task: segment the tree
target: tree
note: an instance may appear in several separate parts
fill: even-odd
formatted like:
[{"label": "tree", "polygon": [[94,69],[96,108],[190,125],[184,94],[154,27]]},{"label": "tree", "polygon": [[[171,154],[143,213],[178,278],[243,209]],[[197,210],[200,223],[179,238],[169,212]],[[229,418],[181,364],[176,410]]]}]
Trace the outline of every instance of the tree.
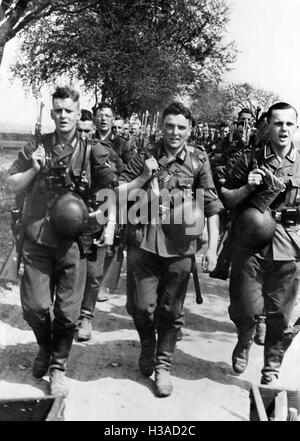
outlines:
[{"label": "tree", "polygon": [[89,6],[89,1],[84,2],[83,0],[5,0],[0,1],[0,65],[2,60],[5,44],[22,30],[28,29],[32,24],[44,17],[49,16],[54,12],[64,12],[77,10],[77,12],[81,11]]},{"label": "tree", "polygon": [[262,88],[254,86],[248,83],[243,83],[233,84],[234,83],[228,85],[227,91],[227,95],[229,99],[234,106],[237,112],[242,108],[247,108],[251,110],[254,116],[257,108],[260,107],[264,112],[275,102],[280,100],[280,97],[276,93],[269,91],[265,90]]},{"label": "tree", "polygon": [[46,82],[55,82],[58,75],[64,74],[70,77],[83,80],[87,90],[100,90],[101,98],[110,100],[124,117],[134,111],[142,111],[146,109],[155,112],[176,94],[190,91],[198,84],[208,80],[217,82],[235,58],[235,48],[233,43],[223,44],[223,38],[227,23],[229,10],[224,0],[110,0],[104,2],[92,1],[84,14],[67,13],[53,15],[38,22],[35,26],[23,33],[23,42],[21,48],[24,57],[19,59],[13,69],[14,73],[22,79],[24,83],[37,90]]},{"label": "tree", "polygon": [[230,123],[237,119],[238,112],[243,108],[247,108],[251,110],[255,116],[257,108],[260,107],[262,111],[266,111],[273,103],[281,99],[278,95],[270,91],[256,87],[248,83],[236,84],[232,83],[228,84],[221,84],[217,85],[209,83],[203,85],[195,90],[192,100],[192,109],[196,119],[206,123],[212,123],[217,124],[222,121]]}]

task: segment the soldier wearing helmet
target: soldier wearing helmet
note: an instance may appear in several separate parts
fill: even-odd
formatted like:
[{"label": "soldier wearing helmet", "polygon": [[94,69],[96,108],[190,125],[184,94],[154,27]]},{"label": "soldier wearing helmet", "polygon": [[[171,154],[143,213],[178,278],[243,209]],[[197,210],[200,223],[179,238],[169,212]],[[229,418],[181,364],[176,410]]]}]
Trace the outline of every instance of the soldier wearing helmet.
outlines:
[{"label": "soldier wearing helmet", "polygon": [[[33,330],[40,349],[33,363],[33,375],[39,379],[49,371],[50,383],[50,391],[52,395],[60,394],[66,396],[68,391],[65,379],[65,371],[80,311],[86,275],[85,254],[87,250],[85,233],[91,222],[87,206],[90,196],[96,191],[111,185],[116,180],[108,161],[108,153],[102,146],[96,143],[92,145],[78,133],[76,126],[80,116],[79,93],[70,86],[57,87],[52,97],[52,105],[51,116],[55,124],[55,132],[42,135],[39,145],[33,140],[21,151],[11,167],[8,182],[12,191],[16,193],[26,190],[26,196],[23,217],[24,241],[22,249],[24,272],[21,283],[21,300],[24,318]],[[50,308],[53,302],[53,319],[50,314]]]},{"label": "soldier wearing helmet", "polygon": [[253,339],[257,320],[264,308],[266,316],[266,331],[264,351],[264,365],[262,369],[261,384],[276,384],[284,354],[292,340],[294,332],[290,324],[292,310],[297,294],[297,262],[300,257],[300,238],[299,234],[300,224],[300,194],[299,190],[300,174],[300,152],[293,144],[292,140],[297,127],[297,112],[290,104],[279,102],[269,108],[267,115],[269,142],[261,149],[243,152],[237,160],[233,168],[228,172],[228,176],[221,191],[225,205],[229,208],[235,210],[235,218],[233,222],[233,249],[232,268],[230,278],[230,302],[229,311],[230,317],[237,327],[238,341],[232,355],[233,370],[241,374],[247,367],[249,352]]},{"label": "soldier wearing helmet", "polygon": [[[142,375],[149,376],[155,371],[156,394],[161,398],[170,395],[173,389],[170,374],[172,359],[179,332],[184,323],[183,303],[185,298],[191,270],[192,257],[200,247],[199,241],[203,227],[203,218],[207,216],[208,232],[208,248],[202,259],[203,268],[212,271],[216,262],[216,252],[218,233],[218,214],[223,207],[216,194],[211,174],[208,158],[205,151],[188,145],[187,141],[190,134],[192,117],[190,111],[182,103],[176,102],[168,106],[162,114],[162,123],[163,139],[157,142],[150,151],[145,150],[138,152],[121,175],[118,190],[120,204],[125,206],[128,200],[133,201],[137,195],[141,215],[137,224],[137,216],[128,211],[128,248],[127,252],[128,266],[128,295],[127,310],[132,316],[140,338],[141,348],[139,367]],[[201,225],[195,225],[189,229],[194,219],[199,219]],[[185,210],[188,214],[187,218],[181,216]],[[155,328],[157,328],[157,341]]]}]

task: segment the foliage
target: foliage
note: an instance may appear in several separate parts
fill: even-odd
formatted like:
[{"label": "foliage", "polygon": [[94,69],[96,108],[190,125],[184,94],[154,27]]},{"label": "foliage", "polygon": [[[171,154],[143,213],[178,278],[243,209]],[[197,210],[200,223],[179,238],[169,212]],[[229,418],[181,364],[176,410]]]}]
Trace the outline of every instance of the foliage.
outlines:
[{"label": "foliage", "polygon": [[237,84],[229,84],[227,91],[228,97],[231,101],[235,108],[239,110],[244,107],[250,109],[254,115],[258,106],[263,110],[261,111],[266,111],[273,103],[280,100],[280,97],[274,93],[252,85],[248,83],[239,83]]},{"label": "foliage", "polygon": [[104,2],[91,1],[84,14],[65,11],[40,20],[22,35],[23,39],[21,50],[23,54],[13,68],[14,73],[37,92],[44,82],[54,83],[60,75],[83,80],[87,90],[94,91],[97,97],[100,91],[101,98],[110,100],[124,117],[134,111],[142,111],[146,109],[155,112],[176,94],[190,92],[205,81],[217,83],[223,72],[227,70],[235,58],[236,51],[233,43],[224,44],[224,35],[228,19],[229,10],[225,0],[108,0]]},{"label": "foliage", "polygon": [[63,13],[67,11],[75,11],[79,12],[89,6],[89,1],[79,0],[6,0],[1,2],[0,7],[0,63],[2,59],[5,43],[14,37],[23,29],[25,29],[33,23],[42,18],[50,15],[54,12],[58,12]]},{"label": "foliage", "polygon": [[255,116],[258,107],[260,107],[261,111],[265,111],[275,102],[280,100],[280,97],[274,93],[254,86],[248,83],[236,84],[233,83],[229,84],[216,85],[212,84],[206,84],[196,90],[193,96],[193,103],[192,108],[196,119],[204,122],[217,124],[223,120],[229,124],[233,122],[237,117],[238,112],[243,108],[249,108]]},{"label": "foliage", "polygon": [[0,170],[0,214],[4,213],[10,210],[12,207],[14,203],[14,197],[9,188],[7,184],[7,170]]}]

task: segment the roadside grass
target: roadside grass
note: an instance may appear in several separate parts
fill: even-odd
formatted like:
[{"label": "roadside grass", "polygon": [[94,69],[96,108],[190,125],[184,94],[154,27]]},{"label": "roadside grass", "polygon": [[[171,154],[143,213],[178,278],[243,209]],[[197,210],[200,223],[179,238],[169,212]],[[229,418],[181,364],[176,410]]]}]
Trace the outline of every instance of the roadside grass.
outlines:
[{"label": "roadside grass", "polygon": [[10,211],[14,204],[14,196],[10,191],[7,184],[7,170],[3,169],[4,170],[0,170],[0,214],[2,214]]}]

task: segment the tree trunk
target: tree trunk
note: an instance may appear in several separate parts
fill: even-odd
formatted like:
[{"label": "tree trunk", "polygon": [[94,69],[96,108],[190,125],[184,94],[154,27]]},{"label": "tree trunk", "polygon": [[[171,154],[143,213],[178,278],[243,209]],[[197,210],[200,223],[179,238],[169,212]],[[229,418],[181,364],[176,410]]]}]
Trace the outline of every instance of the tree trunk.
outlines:
[{"label": "tree trunk", "polygon": [[6,43],[0,40],[0,67],[3,59],[3,57],[5,46]]}]

